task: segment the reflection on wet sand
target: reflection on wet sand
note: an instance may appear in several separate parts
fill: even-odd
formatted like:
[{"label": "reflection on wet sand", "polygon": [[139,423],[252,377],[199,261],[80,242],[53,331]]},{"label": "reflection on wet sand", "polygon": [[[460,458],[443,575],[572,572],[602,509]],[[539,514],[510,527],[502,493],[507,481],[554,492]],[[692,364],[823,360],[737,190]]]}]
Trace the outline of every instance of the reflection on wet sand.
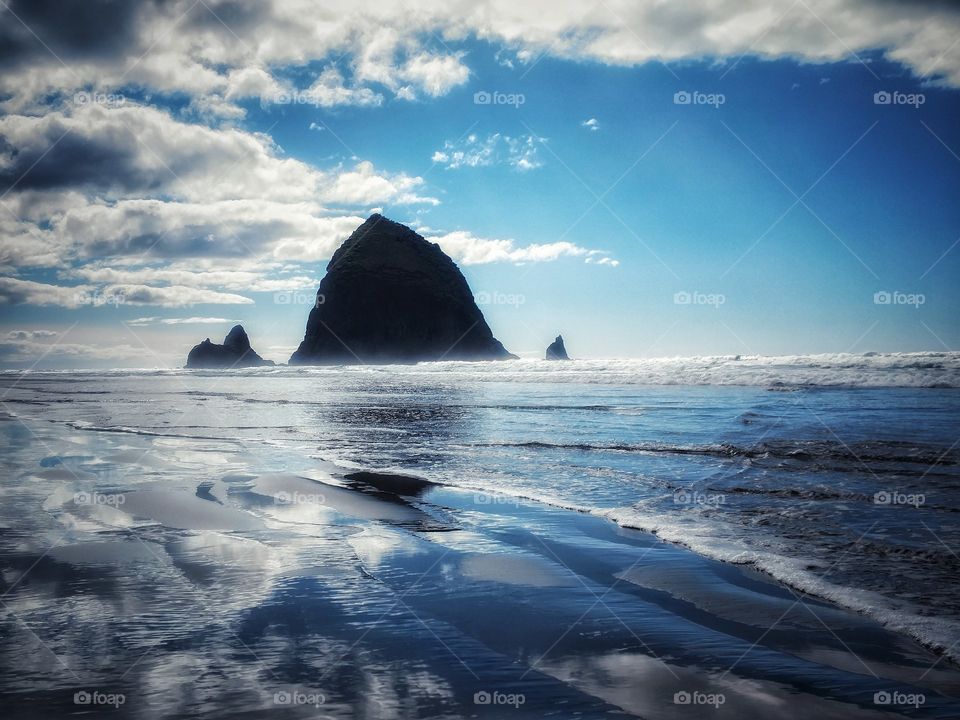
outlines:
[{"label": "reflection on wet sand", "polygon": [[[319,462],[277,444],[240,449],[215,440],[68,431],[41,425],[31,444],[8,422],[4,450],[19,463],[21,483],[4,485],[3,552],[0,684],[11,717],[61,716],[86,712],[73,698],[78,691],[123,694],[117,717],[625,717],[821,717],[826,719],[883,717],[872,698],[885,690],[923,694],[923,707],[897,711],[923,717],[952,717],[960,689],[960,673],[914,642],[856,614],[789,590],[765,577],[713,561],[595,516],[516,498],[477,494],[420,478],[416,471]],[[394,410],[372,410],[359,421],[383,424],[382,432],[412,429],[417,417]],[[457,436],[468,411],[448,409],[433,441],[439,446]]]}]

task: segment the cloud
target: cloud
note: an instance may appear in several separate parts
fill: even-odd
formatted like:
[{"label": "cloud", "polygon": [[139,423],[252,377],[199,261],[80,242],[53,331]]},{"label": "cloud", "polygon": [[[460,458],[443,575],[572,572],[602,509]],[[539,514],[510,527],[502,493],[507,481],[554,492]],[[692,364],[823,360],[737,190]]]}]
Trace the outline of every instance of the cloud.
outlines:
[{"label": "cloud", "polygon": [[343,75],[335,67],[329,66],[321,73],[316,80],[300,97],[308,103],[323,107],[332,107],[341,105],[376,106],[383,104],[383,96],[366,87],[348,87],[344,85]]},{"label": "cloud", "polygon": [[129,321],[127,324],[133,326],[164,325],[182,325],[205,324],[224,324],[236,322],[230,319],[214,317],[196,317],[174,318],[144,317]]},{"label": "cloud", "polygon": [[176,285],[164,287],[152,287],[140,284],[112,284],[100,287],[92,285],[60,286],[15,278],[0,278],[0,304],[52,305],[68,308],[75,308],[83,306],[154,305],[169,307],[177,307],[198,304],[252,304],[253,300],[236,294],[224,293],[206,289]]},{"label": "cloud", "polygon": [[156,305],[166,307],[178,307],[201,304],[253,304],[254,300],[240,295],[209,290],[176,285],[164,287],[153,287],[145,285],[127,284],[108,285],[103,291],[108,296],[119,298],[119,304],[143,305]]},{"label": "cloud", "polygon": [[14,278],[0,277],[0,305],[26,304],[41,305],[53,305],[70,308],[75,308],[82,304],[88,304],[94,288],[90,286],[63,287],[33,281]]},{"label": "cloud", "polygon": [[[499,63],[530,63],[541,55],[627,66],[650,62],[708,58],[735,59],[747,53],[761,58],[794,58],[806,62],[838,62],[875,49],[921,76],[938,77],[955,86],[960,85],[960,12],[955,4],[933,0],[910,2],[862,0],[749,0],[670,5],[654,0],[612,0],[587,9],[573,0],[551,2],[479,1],[466,6],[435,0],[416,0],[412,3],[272,0],[254,3],[225,0],[127,3],[116,0],[96,0],[64,6],[51,0],[9,0],[0,12],[0,96],[9,111],[27,107],[52,93],[139,87],[168,96],[183,94],[214,110],[227,111],[223,103],[282,91],[281,69],[339,58],[352,77],[342,86],[355,91],[385,89],[396,94],[439,96],[466,82],[470,74],[461,52],[440,52],[426,46],[431,37],[439,37],[448,46],[471,36],[497,45]],[[374,97],[332,93],[330,101]]]},{"label": "cloud", "polygon": [[[0,118],[0,187],[9,213],[0,213],[0,269],[13,276],[25,268],[59,267],[67,278],[138,285],[177,284],[197,288],[220,289],[269,292],[301,288],[305,278],[267,278],[270,263],[287,260],[307,262],[326,258],[361,221],[369,205],[437,204],[439,200],[422,193],[423,178],[380,171],[368,160],[322,170],[286,156],[267,136],[231,128],[215,128],[184,122],[157,108],[130,103],[120,106],[64,106],[43,115],[8,115]],[[247,263],[245,276],[162,274],[145,271],[137,277],[129,268],[109,279],[103,269],[132,263],[146,266],[157,260],[184,260],[220,259],[221,263]],[[23,286],[6,283],[7,298],[70,307],[84,303],[48,285],[26,291]],[[137,289],[138,302],[167,305],[173,302],[162,287],[153,292]],[[237,302],[222,296],[193,297],[189,302]],[[364,214],[331,210],[330,206],[364,206]]]},{"label": "cloud", "polygon": [[423,184],[422,178],[408,176],[404,174],[390,175],[377,172],[370,161],[360,161],[352,170],[340,172],[333,183],[323,192],[323,199],[331,203],[368,206],[383,201],[390,201],[401,204],[423,204],[438,205],[439,199],[419,195],[414,191]]},{"label": "cloud", "polygon": [[430,241],[438,243],[443,250],[458,262],[464,265],[474,265],[501,262],[521,263],[554,261],[562,257],[585,257],[587,261],[602,264],[619,265],[618,261],[603,257],[610,262],[601,262],[598,256],[603,254],[565,241],[517,247],[516,241],[509,239],[497,239],[479,238],[466,231],[455,231],[444,234],[427,237]]},{"label": "cloud", "polygon": [[5,338],[9,341],[15,341],[51,339],[57,337],[60,333],[55,331],[45,330],[14,330],[6,333]]},{"label": "cloud", "polygon": [[442,165],[449,169],[484,167],[498,165],[506,165],[520,171],[530,170],[543,166],[538,157],[538,145],[546,140],[529,134],[515,137],[495,133],[483,138],[471,133],[458,141],[446,141],[442,149],[435,151],[431,157],[432,162]]},{"label": "cloud", "polygon": [[598,131],[600,126],[599,125],[599,121],[595,118],[590,118],[581,122],[581,126],[586,128],[591,131]]}]

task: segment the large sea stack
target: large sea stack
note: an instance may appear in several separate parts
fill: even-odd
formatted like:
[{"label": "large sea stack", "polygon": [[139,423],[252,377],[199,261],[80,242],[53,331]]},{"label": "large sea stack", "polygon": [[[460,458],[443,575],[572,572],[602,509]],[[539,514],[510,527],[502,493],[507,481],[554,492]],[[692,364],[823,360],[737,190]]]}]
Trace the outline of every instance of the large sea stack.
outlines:
[{"label": "large sea stack", "polygon": [[274,365],[273,361],[264,360],[252,349],[248,336],[241,325],[236,325],[229,332],[222,345],[215,344],[208,338],[192,348],[188,355],[186,368],[225,368],[265,366],[270,366]]},{"label": "large sea stack", "polygon": [[489,360],[514,358],[493,335],[474,299],[466,280],[456,265],[435,243],[430,243],[410,228],[373,213],[334,253],[318,291],[316,304],[309,314],[304,340],[290,359],[290,364],[343,364],[408,362],[438,360]]}]

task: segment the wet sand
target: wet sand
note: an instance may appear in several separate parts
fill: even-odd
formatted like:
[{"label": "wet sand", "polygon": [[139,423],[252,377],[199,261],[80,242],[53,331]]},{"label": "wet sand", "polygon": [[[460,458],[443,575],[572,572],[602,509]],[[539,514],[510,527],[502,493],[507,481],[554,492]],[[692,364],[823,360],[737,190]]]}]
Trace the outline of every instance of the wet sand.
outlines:
[{"label": "wet sand", "polygon": [[56,472],[38,467],[26,488],[4,488],[13,504],[36,490],[52,522],[31,538],[8,522],[4,530],[5,552],[2,694],[7,718],[107,713],[114,717],[510,717],[779,718],[949,717],[957,716],[960,672],[915,642],[862,617],[788,588],[746,568],[716,562],[642,532],[621,528],[606,519],[516,498],[471,492],[386,472],[358,472],[319,462],[298,472],[244,473],[228,454],[219,457],[231,469],[210,480],[159,481],[148,474],[185,463],[218,464],[212,448],[160,454],[154,440],[123,438],[115,452],[97,455],[116,469],[134,465],[143,477],[114,473],[115,488],[74,489],[94,476],[89,459],[59,463]]}]

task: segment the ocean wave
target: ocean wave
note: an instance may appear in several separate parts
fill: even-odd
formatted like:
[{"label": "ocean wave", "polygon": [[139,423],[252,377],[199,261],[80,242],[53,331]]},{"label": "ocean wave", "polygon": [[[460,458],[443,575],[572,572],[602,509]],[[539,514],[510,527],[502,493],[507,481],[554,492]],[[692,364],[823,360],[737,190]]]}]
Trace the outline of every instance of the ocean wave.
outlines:
[{"label": "ocean wave", "polygon": [[607,385],[758,386],[776,390],[799,390],[826,387],[869,387],[960,388],[960,352],[918,352],[914,353],[844,353],[774,356],[742,355],[679,357],[640,359],[587,359],[560,362],[528,359],[479,362],[449,361],[419,363],[410,365],[286,366],[235,369],[230,371],[170,368],[40,371],[0,371],[0,376],[44,376],[52,379],[76,376],[102,377],[143,376],[219,376],[228,373],[232,376],[272,377],[326,375],[368,377],[372,374],[386,374],[395,379],[427,379],[443,382],[519,382],[596,384]]},{"label": "ocean wave", "polygon": [[[713,559],[738,565],[748,565],[803,593],[824,599],[872,618],[888,629],[910,636],[926,647],[945,656],[954,662],[960,663],[960,622],[932,615],[927,610],[867,589],[848,586],[826,580],[810,568],[808,560],[769,550],[758,550],[740,539],[726,536],[708,523],[693,525],[688,518],[632,507],[591,511],[597,515],[606,517],[621,526],[654,534],[663,540],[684,546],[697,553]],[[904,563],[916,558],[905,557]]]},{"label": "ocean wave", "polygon": [[882,463],[917,464],[925,466],[952,466],[960,462],[960,451],[935,446],[893,441],[875,441],[859,443],[849,443],[826,441],[767,441],[748,447],[724,443],[701,445],[678,445],[654,442],[626,443],[554,443],[543,441],[524,441],[520,442],[496,442],[477,444],[489,447],[508,447],[553,450],[632,452],[643,453],[757,459],[770,459],[821,462],[825,460],[839,460],[857,463]]}]

